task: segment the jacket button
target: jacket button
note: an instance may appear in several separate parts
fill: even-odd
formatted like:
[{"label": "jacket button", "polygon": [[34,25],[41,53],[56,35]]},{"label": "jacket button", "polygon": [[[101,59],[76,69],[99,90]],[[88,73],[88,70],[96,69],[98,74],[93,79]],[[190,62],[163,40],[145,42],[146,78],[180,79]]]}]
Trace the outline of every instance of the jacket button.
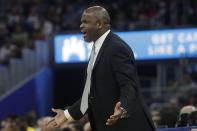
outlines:
[{"label": "jacket button", "polygon": [[94,99],[94,97],[90,96],[88,100],[89,103],[92,104]]}]

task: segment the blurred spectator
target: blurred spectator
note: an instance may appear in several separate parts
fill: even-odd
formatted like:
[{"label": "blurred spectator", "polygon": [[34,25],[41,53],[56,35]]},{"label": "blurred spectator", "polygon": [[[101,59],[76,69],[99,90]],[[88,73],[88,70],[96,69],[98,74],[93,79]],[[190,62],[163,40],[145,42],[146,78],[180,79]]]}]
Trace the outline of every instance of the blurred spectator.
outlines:
[{"label": "blurred spectator", "polygon": [[[39,119],[38,122],[38,127],[36,128],[32,126],[28,125],[28,120],[16,115],[9,115],[3,119],[1,123],[1,127],[2,127],[1,131],[62,131],[58,128],[54,129],[47,129],[46,127],[46,123],[50,121],[51,119],[51,117],[44,117]],[[28,117],[31,116],[31,118],[34,117],[35,114],[36,113],[31,111],[31,112],[28,113]],[[34,124],[36,123],[32,123],[30,124]]]},{"label": "blurred spectator", "polygon": [[32,33],[33,38],[35,38],[37,40],[46,40],[46,36],[43,32],[42,34],[42,30],[40,28],[36,30]]},{"label": "blurred spectator", "polygon": [[28,23],[27,23],[25,15],[22,14],[20,15],[19,24],[23,26],[25,31],[27,31],[30,35],[32,33],[34,29],[33,26],[34,25],[32,25]]},{"label": "blurred spectator", "polygon": [[37,115],[35,111],[33,110],[34,111],[30,111],[26,113],[25,118],[26,121],[29,127],[31,127],[35,128],[37,125]]},{"label": "blurred spectator", "polygon": [[25,47],[31,49],[32,51],[35,47],[35,39],[31,38],[29,38],[27,43]]},{"label": "blurred spectator", "polygon": [[129,31],[130,30],[134,30],[135,28],[135,24],[137,24],[139,20],[139,9],[136,3],[131,3],[129,6],[127,13],[128,18],[129,18],[127,27]]},{"label": "blurred spectator", "polygon": [[33,26],[33,27],[35,30],[38,29],[39,23],[39,16],[37,10],[37,8],[36,7],[32,7],[30,11],[30,13],[27,18],[27,23],[28,23]]},{"label": "blurred spectator", "polygon": [[178,127],[187,126],[189,125],[188,121],[189,115],[191,112],[196,111],[196,108],[193,106],[188,105],[190,106],[185,106],[181,108],[178,119],[177,124]]},{"label": "blurred spectator", "polygon": [[186,113],[190,113],[196,110],[197,109],[193,106],[188,105],[183,107],[182,107],[180,111],[179,115]]},{"label": "blurred spectator", "polygon": [[1,19],[0,17],[0,28],[3,32],[1,33],[6,34],[7,34],[7,29],[6,28],[7,24],[6,23],[6,19],[4,18]]},{"label": "blurred spectator", "polygon": [[195,92],[191,92],[191,93],[188,97],[186,104],[196,106],[197,104],[197,91],[193,91]]},{"label": "blurred spectator", "polygon": [[161,119],[159,111],[155,111],[157,110],[153,111],[152,110],[151,114],[153,121],[154,124],[156,128],[159,128]]},{"label": "blurred spectator", "polygon": [[28,39],[28,34],[24,29],[22,26],[23,25],[17,24],[15,28],[15,32],[13,32],[11,38],[13,43],[19,47],[23,47],[24,45],[24,43],[25,45]]},{"label": "blurred spectator", "polygon": [[153,3],[150,1],[144,1],[144,7],[142,12],[140,18],[143,22],[143,20],[147,21],[150,21],[151,19],[155,19],[153,18],[157,15],[157,11],[155,7],[154,3]]},{"label": "blurred spectator", "polygon": [[191,75],[189,73],[185,73],[183,76],[183,82],[178,91],[176,94],[177,99],[178,97],[179,102],[183,104],[183,105],[186,104],[189,97],[190,96],[194,93],[196,93],[197,95],[197,86],[196,84],[192,79]]},{"label": "blurred spectator", "polygon": [[178,82],[173,79],[175,78],[170,78],[168,81],[168,89],[173,92],[175,93],[177,90],[179,86],[179,83]]},{"label": "blurred spectator", "polygon": [[158,10],[157,17],[158,25],[162,26],[166,25],[167,21],[166,22],[167,18],[167,5],[166,1],[159,1],[158,6]]},{"label": "blurred spectator", "polygon": [[48,5],[47,9],[45,11],[45,17],[50,21],[55,21],[55,19],[58,15],[59,18],[62,16],[60,12],[60,15],[58,11],[56,11],[56,7],[53,5]]},{"label": "blurred spectator", "polygon": [[55,16],[54,19],[54,23],[53,28],[54,26],[54,31],[55,33],[60,32],[61,32],[61,17],[57,16]]},{"label": "blurred spectator", "polygon": [[65,8],[62,18],[63,17],[62,29],[63,28],[65,30],[78,29],[79,27],[79,23],[77,23],[77,20],[76,20],[79,15],[79,11],[78,13],[75,9],[75,5],[73,4],[67,4],[66,3]]},{"label": "blurred spectator", "polygon": [[189,114],[188,121],[189,126],[197,126],[197,110],[194,111]]},{"label": "blurred spectator", "polygon": [[21,54],[21,49],[17,47],[13,49],[11,53],[11,57],[14,58],[21,58],[22,52]]},{"label": "blurred spectator", "polygon": [[183,77],[184,77],[183,80],[184,78],[184,82],[180,89],[183,89],[181,88],[186,89],[192,89],[197,87],[197,85],[192,79],[191,75],[189,73],[185,73]]},{"label": "blurred spectator", "polygon": [[189,20],[190,20],[192,25],[197,25],[197,4],[196,6],[195,4],[194,8],[193,12],[194,11]]},{"label": "blurred spectator", "polygon": [[16,115],[8,115],[2,122],[2,128],[4,131],[8,130],[9,131],[27,131],[28,126],[27,125],[27,124],[23,118]]},{"label": "blurred spectator", "polygon": [[18,23],[19,23],[19,8],[16,6],[14,6],[11,10],[11,11],[8,15],[8,24],[11,25]]},{"label": "blurred spectator", "polygon": [[1,126],[2,128],[6,128],[9,127],[12,115],[8,115],[10,116],[6,116],[1,122]]},{"label": "blurred spectator", "polygon": [[165,125],[170,128],[175,127],[176,121],[177,121],[178,111],[178,103],[177,99],[173,98],[172,98],[169,100],[168,107],[163,109],[160,111],[161,119],[160,123],[162,126]]},{"label": "blurred spectator", "polygon": [[127,30],[127,21],[126,16],[124,11],[120,10],[117,14],[115,18],[116,20],[114,23],[114,28],[117,28],[115,29],[119,31],[123,30]]},{"label": "blurred spectator", "polygon": [[47,35],[51,34],[53,30],[53,26],[51,22],[45,19],[46,18],[42,16],[41,18],[40,16],[40,20],[39,27],[40,29],[43,34]]},{"label": "blurred spectator", "polygon": [[6,37],[5,32],[5,31],[1,26],[0,28],[0,48],[3,46],[5,37]]},{"label": "blurred spectator", "polygon": [[179,0],[174,0],[170,2],[169,3],[169,13],[168,11],[169,19],[169,24],[175,26],[173,25],[177,25],[179,20],[178,18],[179,18],[178,14],[179,15],[180,8],[180,4]]},{"label": "blurred spectator", "polygon": [[59,128],[55,129],[50,129],[46,127],[46,125],[52,118],[53,117],[45,116],[47,117],[43,117],[38,120],[38,128],[37,126],[36,131],[59,131]]},{"label": "blurred spectator", "polygon": [[71,121],[64,123],[61,127],[62,130],[69,129],[71,129],[73,131],[83,131],[83,124],[78,121]]},{"label": "blurred spectator", "polygon": [[180,86],[178,82],[172,77],[170,77],[169,79],[168,77],[167,84],[167,90],[168,90],[167,94],[170,98],[174,97],[174,96],[177,92],[178,91]]},{"label": "blurred spectator", "polygon": [[189,23],[188,19],[189,19],[187,15],[186,14],[182,14],[180,17],[180,26],[183,28],[189,27]]},{"label": "blurred spectator", "polygon": [[0,64],[8,65],[7,64],[9,63],[9,59],[10,59],[12,55],[12,51],[16,49],[16,47],[15,46],[11,44],[11,43],[8,39],[4,41],[6,42],[5,43],[2,47],[1,49],[0,47]]}]

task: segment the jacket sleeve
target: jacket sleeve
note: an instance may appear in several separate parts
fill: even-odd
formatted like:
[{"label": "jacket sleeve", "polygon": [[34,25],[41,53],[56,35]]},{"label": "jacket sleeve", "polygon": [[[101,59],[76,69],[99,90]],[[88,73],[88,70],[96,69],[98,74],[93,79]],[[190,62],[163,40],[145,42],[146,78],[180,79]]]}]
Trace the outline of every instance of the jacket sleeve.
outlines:
[{"label": "jacket sleeve", "polygon": [[112,47],[111,50],[111,58],[110,58],[112,70],[115,76],[115,78],[117,82],[118,87],[120,90],[120,97],[121,107],[122,107],[130,114],[132,113],[135,107],[138,95],[138,86],[139,86],[135,64],[134,56],[132,50],[127,45],[123,44],[122,45],[118,44],[113,44],[116,45]]},{"label": "jacket sleeve", "polygon": [[80,110],[81,99],[78,100],[78,101],[73,104],[73,105],[68,108],[68,111],[70,115],[71,115],[74,120],[78,120],[82,118],[83,116],[83,115]]}]

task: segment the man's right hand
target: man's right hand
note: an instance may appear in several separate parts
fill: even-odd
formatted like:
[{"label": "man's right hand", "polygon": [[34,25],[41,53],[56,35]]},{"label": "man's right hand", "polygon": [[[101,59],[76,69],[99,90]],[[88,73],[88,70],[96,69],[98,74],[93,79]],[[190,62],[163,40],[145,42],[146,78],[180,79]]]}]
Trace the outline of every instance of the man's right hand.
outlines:
[{"label": "man's right hand", "polygon": [[58,127],[66,121],[67,121],[67,119],[65,115],[64,116],[64,111],[60,109],[53,109],[52,107],[52,111],[56,113],[56,116],[53,117],[52,120],[49,121],[46,126],[48,127],[46,128],[57,128]]}]

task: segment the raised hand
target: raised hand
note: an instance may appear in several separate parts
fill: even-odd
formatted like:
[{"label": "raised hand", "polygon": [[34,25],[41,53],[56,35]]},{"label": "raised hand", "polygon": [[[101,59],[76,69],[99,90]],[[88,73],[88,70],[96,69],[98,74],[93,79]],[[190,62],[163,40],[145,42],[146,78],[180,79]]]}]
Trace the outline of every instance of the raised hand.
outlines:
[{"label": "raised hand", "polygon": [[60,109],[53,109],[52,107],[52,111],[56,113],[56,117],[55,115],[47,124],[47,128],[57,128],[58,127],[66,121],[67,121],[67,119],[64,114],[64,111]]},{"label": "raised hand", "polygon": [[110,116],[110,119],[109,117],[106,123],[106,125],[113,125],[121,116],[121,112],[119,111],[120,105],[122,103],[118,102],[117,103],[114,109],[114,114]]}]

